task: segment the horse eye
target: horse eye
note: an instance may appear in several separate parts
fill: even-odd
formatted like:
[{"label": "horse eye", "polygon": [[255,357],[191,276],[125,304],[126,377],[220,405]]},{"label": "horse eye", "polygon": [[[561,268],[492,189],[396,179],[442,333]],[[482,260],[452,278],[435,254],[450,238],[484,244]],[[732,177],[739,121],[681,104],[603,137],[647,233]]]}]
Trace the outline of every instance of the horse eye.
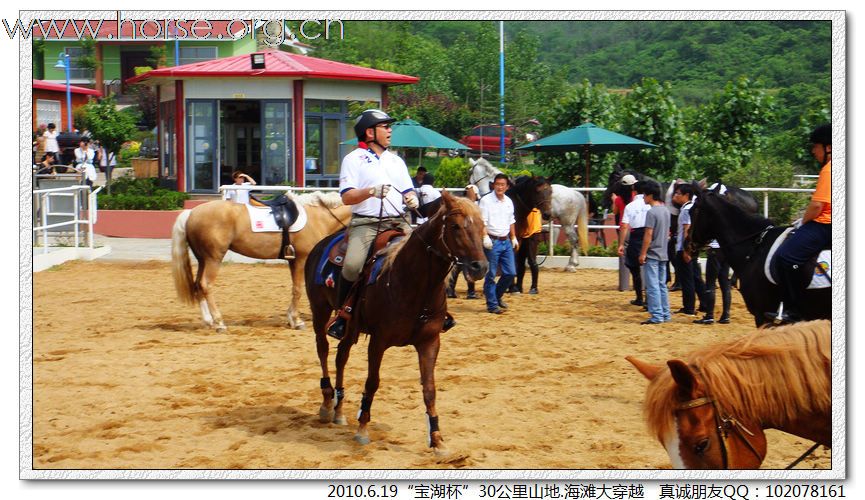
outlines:
[{"label": "horse eye", "polygon": [[710,442],[709,438],[704,438],[697,443],[694,447],[695,454],[701,455],[705,453],[709,446]]},{"label": "horse eye", "polygon": [[451,225],[452,229],[457,230],[461,228],[460,224],[454,223]]}]

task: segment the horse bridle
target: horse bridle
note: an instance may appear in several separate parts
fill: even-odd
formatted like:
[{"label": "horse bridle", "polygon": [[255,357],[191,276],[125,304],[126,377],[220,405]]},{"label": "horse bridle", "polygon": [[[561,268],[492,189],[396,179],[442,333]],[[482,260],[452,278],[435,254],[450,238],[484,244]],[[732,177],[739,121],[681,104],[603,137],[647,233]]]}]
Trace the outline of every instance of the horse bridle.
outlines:
[{"label": "horse bridle", "polygon": [[[729,461],[728,444],[732,431],[736,432],[758,459],[758,462],[762,463],[764,456],[761,455],[748,438],[748,436],[754,437],[754,433],[747,428],[733,415],[724,413],[717,400],[710,395],[702,397],[680,403],[676,406],[675,410],[686,410],[700,407],[706,405],[711,404],[714,411],[714,417],[717,435],[719,439],[724,469],[729,469]],[[703,380],[703,384],[708,393],[708,388]],[[694,367],[697,374],[699,375],[699,370]]]}]

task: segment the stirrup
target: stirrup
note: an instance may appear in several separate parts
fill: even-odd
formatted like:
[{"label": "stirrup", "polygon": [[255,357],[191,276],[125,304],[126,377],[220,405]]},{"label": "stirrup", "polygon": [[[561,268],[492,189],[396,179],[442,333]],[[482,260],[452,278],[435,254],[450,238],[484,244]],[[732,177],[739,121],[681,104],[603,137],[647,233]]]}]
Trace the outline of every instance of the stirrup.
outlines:
[{"label": "stirrup", "polygon": [[288,244],[283,250],[283,256],[282,258],[286,260],[294,260],[296,257],[296,252],[294,247],[292,244]]},{"label": "stirrup", "polygon": [[336,314],[326,325],[326,334],[331,337],[337,340],[342,340],[345,335],[345,331],[347,324],[347,320]]}]

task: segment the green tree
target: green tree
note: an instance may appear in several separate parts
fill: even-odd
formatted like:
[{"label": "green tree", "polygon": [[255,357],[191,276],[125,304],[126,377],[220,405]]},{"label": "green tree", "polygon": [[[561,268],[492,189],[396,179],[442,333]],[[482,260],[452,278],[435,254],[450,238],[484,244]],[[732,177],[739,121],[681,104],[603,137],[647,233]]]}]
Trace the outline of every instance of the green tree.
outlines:
[{"label": "green tree", "polygon": [[[753,186],[786,188],[801,187],[796,185],[794,176],[795,169],[792,163],[784,160],[779,160],[758,154],[747,164],[729,172],[723,180],[724,184],[739,186]],[[771,192],[769,196],[769,218],[777,224],[789,224],[800,217],[810,198],[807,193]],[[763,193],[755,193],[761,206]]]},{"label": "green tree", "polygon": [[[548,136],[580,125],[586,122],[591,122],[598,126],[614,130],[619,128],[617,108],[619,101],[619,97],[609,93],[604,85],[594,85],[586,79],[579,84],[572,86],[564,96],[556,100],[543,114],[540,119],[542,126],[542,136]],[[539,153],[536,161],[558,182],[568,185],[576,185],[583,184],[584,168],[584,157],[581,152],[573,153]],[[615,155],[591,155],[592,179],[594,185],[603,185],[616,160]]]},{"label": "green tree", "polygon": [[682,114],[671,95],[671,86],[667,81],[663,84],[652,78],[645,78],[623,98],[621,109],[621,133],[655,144],[658,148],[647,148],[634,152],[621,153],[620,159],[624,164],[653,177],[660,179],[668,179],[675,176],[682,161],[682,149],[686,138],[682,122]]},{"label": "green tree", "polygon": [[124,142],[130,140],[137,131],[136,123],[138,119],[137,112],[123,111],[118,111],[113,95],[98,101],[91,101],[84,108],[83,124],[85,129],[89,130],[93,138],[100,141],[108,156],[108,167],[106,173],[107,193],[111,194],[111,161],[119,152]]},{"label": "green tree", "polygon": [[715,95],[708,104],[697,109],[690,117],[687,154],[697,176],[704,175],[712,179],[723,178],[729,171],[748,164],[755,153],[763,148],[767,141],[766,131],[774,118],[774,99],[758,84],[743,76],[726,84],[723,91]]}]

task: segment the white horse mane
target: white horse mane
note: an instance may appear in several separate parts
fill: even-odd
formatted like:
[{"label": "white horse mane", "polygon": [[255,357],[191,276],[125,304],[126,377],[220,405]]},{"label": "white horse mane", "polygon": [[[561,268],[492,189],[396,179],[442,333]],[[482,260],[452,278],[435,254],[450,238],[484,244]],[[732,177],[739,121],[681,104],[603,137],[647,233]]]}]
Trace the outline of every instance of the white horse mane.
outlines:
[{"label": "white horse mane", "polygon": [[329,208],[335,208],[342,205],[342,199],[338,192],[329,192],[325,193],[320,191],[316,191],[311,193],[306,193],[298,195],[289,192],[289,197],[293,199],[297,204],[308,206],[323,206]]}]

